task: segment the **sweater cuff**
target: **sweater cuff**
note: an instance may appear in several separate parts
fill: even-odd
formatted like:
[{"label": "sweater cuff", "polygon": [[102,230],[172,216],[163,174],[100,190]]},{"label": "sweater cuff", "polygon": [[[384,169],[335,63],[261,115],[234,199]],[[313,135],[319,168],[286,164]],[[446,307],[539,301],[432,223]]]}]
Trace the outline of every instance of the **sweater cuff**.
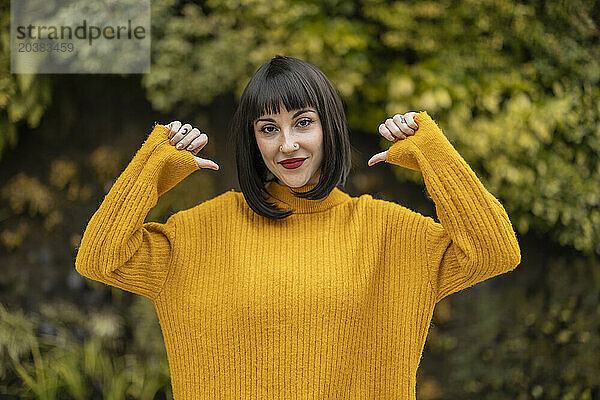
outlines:
[{"label": "sweater cuff", "polygon": [[159,196],[168,191],[184,178],[200,168],[198,165],[194,156],[191,152],[185,149],[180,150],[171,144],[168,136],[169,132],[169,128],[163,125],[156,124],[142,147],[150,146],[152,149],[152,162],[156,163],[155,167],[148,178],[153,182],[157,182],[157,191]]},{"label": "sweater cuff", "polygon": [[414,120],[418,124],[418,128],[415,134],[399,140],[395,142],[389,147],[385,161],[392,164],[397,165],[417,171],[422,171],[415,156],[417,149],[419,153],[426,154],[431,163],[436,164],[440,162],[449,163],[459,158],[459,154],[446,137],[435,121],[429,115],[426,111],[422,111],[415,115]]}]

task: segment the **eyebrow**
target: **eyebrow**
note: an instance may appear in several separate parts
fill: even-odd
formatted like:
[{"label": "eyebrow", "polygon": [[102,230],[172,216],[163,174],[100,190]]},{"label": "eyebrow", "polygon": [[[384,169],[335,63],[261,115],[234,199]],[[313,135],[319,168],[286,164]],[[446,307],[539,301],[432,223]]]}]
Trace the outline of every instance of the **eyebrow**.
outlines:
[{"label": "eyebrow", "polygon": [[[299,115],[306,112],[313,112],[314,114],[314,111],[310,109],[302,109],[298,111],[292,116],[292,118],[296,118]],[[276,122],[276,121],[270,118],[260,118],[256,120],[255,123],[256,125],[259,121],[263,121]]]}]

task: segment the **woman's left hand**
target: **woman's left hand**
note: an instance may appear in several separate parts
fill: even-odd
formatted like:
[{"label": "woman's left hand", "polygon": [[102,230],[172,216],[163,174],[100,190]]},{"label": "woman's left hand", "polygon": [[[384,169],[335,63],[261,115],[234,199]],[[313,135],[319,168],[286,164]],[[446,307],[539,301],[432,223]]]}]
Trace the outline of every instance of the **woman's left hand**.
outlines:
[{"label": "woman's left hand", "polygon": [[[393,142],[404,139],[415,134],[418,129],[418,125],[414,120],[414,116],[418,113],[414,112],[408,112],[404,114],[396,114],[391,118],[386,119],[385,123],[379,124],[379,133],[387,139]],[[368,166],[371,166],[386,159],[387,151],[383,151],[373,156],[368,162]]]}]

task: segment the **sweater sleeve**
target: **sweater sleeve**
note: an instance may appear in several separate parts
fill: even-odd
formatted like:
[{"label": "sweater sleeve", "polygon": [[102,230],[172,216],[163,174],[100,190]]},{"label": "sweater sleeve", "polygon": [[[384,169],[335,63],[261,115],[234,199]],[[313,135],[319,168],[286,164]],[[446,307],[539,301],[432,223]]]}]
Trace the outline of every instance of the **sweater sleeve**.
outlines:
[{"label": "sweater sleeve", "polygon": [[436,303],[448,295],[500,274],[513,270],[521,262],[521,254],[517,238],[505,209],[491,193],[487,191],[474,172],[452,145],[425,110],[414,116],[419,127],[415,134],[392,144],[387,153],[386,162],[421,172],[427,189],[436,206],[436,212],[440,223],[436,223],[433,219],[420,215],[424,250],[430,282],[434,290]]},{"label": "sweater sleeve", "polygon": [[156,124],[129,164],[118,178],[87,225],[78,250],[75,262],[75,268],[82,276],[153,299],[160,291],[166,280],[172,255],[176,232],[177,214],[172,215],[164,224],[155,222],[143,223],[151,208],[156,205],[158,197],[169,190],[191,173],[200,168],[189,151],[176,149],[169,141],[167,126]]}]

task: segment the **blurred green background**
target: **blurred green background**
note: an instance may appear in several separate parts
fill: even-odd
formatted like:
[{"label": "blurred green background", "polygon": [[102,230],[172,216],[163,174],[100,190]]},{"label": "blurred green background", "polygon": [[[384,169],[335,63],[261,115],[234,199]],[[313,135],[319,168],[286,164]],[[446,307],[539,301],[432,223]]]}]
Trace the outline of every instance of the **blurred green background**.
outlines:
[{"label": "blurred green background", "polygon": [[232,188],[239,189],[227,126],[243,88],[258,67],[276,54],[299,57],[320,67],[343,95],[350,123],[354,168],[345,190],[354,197],[367,192],[435,218],[435,209],[419,172],[383,164],[368,169],[366,160],[391,145],[377,133],[377,126],[392,114],[427,110],[485,185],[504,205],[517,232],[523,259],[515,271],[449,296],[437,305],[418,372],[417,395],[418,399],[600,399],[600,3],[596,1],[508,1],[504,0],[430,1],[347,1],[219,0],[197,1],[153,0],[152,5],[152,73],[141,75],[14,75],[10,73],[9,2],[0,5],[0,265],[0,399],[172,399],[166,354],[155,310],[147,299],[83,278],[73,269],[76,251],[87,222],[156,122],[185,121],[206,131],[211,139],[200,155],[218,162],[220,171],[198,170],[161,198],[146,220],[164,222],[168,216]]}]

